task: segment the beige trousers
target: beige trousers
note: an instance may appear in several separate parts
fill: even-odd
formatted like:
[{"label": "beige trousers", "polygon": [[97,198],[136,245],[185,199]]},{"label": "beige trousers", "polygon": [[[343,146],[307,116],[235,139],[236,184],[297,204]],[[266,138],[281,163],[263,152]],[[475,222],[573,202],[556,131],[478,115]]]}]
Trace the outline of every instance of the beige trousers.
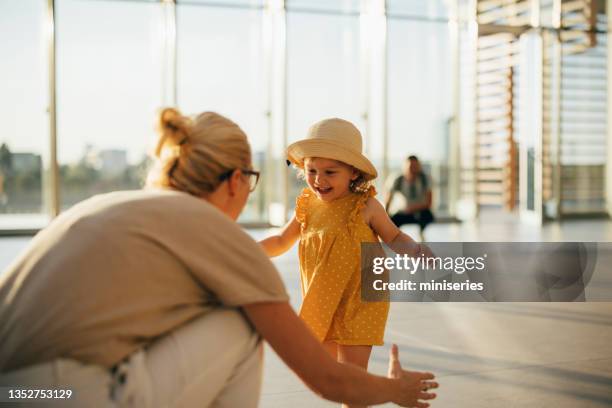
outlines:
[{"label": "beige trousers", "polygon": [[[263,350],[259,336],[238,309],[220,309],[195,320],[166,335],[145,349],[135,353],[122,363],[114,373],[99,366],[83,364],[73,360],[60,359],[0,375],[0,387],[33,388],[70,388],[73,392],[72,399],[51,401],[47,404],[29,401],[13,406],[98,407],[213,407],[218,408],[257,407],[260,393],[263,362]],[[10,406],[1,403],[1,407]]]}]

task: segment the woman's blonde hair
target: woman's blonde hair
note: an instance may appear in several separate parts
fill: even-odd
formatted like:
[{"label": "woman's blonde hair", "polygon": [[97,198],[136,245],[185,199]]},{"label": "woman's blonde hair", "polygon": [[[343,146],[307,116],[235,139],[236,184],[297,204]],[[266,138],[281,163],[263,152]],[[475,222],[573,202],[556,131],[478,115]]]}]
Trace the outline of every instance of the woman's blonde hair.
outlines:
[{"label": "woman's blonde hair", "polygon": [[154,163],[147,177],[146,185],[180,190],[196,196],[203,196],[215,190],[221,182],[219,177],[230,170],[251,167],[251,150],[246,135],[238,125],[223,116],[213,112],[204,112],[193,119],[183,115],[175,108],[165,108],[159,113],[158,124],[159,138],[154,153]]}]

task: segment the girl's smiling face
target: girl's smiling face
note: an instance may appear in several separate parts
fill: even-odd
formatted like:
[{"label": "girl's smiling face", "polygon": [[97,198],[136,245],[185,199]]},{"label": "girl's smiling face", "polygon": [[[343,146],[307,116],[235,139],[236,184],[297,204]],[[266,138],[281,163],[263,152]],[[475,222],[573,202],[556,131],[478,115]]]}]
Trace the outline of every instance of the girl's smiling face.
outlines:
[{"label": "girl's smiling face", "polygon": [[338,199],[350,194],[350,183],[359,177],[358,172],[350,166],[342,162],[336,160],[321,158],[306,158],[304,161],[304,170],[307,183],[311,190],[322,200],[328,202]]}]

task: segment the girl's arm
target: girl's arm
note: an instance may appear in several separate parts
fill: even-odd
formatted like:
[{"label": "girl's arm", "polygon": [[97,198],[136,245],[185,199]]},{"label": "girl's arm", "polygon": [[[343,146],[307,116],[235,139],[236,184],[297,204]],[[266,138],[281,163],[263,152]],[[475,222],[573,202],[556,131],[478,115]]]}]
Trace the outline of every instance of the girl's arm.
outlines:
[{"label": "girl's arm", "polygon": [[424,248],[415,241],[408,235],[402,232],[390,219],[385,209],[377,199],[370,197],[366,203],[366,207],[364,210],[363,215],[366,222],[380,238],[384,242],[392,248],[395,252],[404,253],[413,256],[418,256],[423,252]]},{"label": "girl's arm", "polygon": [[273,257],[280,255],[290,249],[298,238],[300,233],[300,225],[294,216],[281,230],[278,234],[269,237],[258,242],[262,247],[268,256]]},{"label": "girl's arm", "polygon": [[401,406],[425,408],[429,405],[423,401],[435,398],[436,394],[425,392],[431,388],[437,388],[438,384],[433,381],[433,374],[406,371],[401,368],[395,346],[390,357],[388,378],[369,374],[359,367],[349,364],[338,363],[328,354],[287,302],[249,304],[242,307],[256,329],[282,359],[306,384],[313,391],[325,399],[351,404],[368,405],[392,402]]},{"label": "girl's arm", "polygon": [[384,207],[386,212],[388,212],[394,192],[395,191],[389,191],[385,192],[385,199],[384,201],[385,203]]}]

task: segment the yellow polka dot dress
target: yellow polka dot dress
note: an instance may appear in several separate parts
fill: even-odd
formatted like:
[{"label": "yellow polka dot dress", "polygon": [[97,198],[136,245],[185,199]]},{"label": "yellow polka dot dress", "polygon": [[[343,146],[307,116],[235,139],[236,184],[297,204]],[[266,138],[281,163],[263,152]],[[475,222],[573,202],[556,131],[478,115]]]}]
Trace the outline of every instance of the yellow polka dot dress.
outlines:
[{"label": "yellow polka dot dress", "polygon": [[317,198],[314,192],[306,187],[296,201],[296,218],[301,225],[299,249],[301,284],[303,299],[300,316],[320,341],[331,341],[345,345],[382,345],[389,307],[389,302],[361,302],[361,290],[360,255],[362,242],[378,242],[376,235],[365,222],[361,213],[368,198],[377,194],[372,186],[366,193],[353,193],[328,203]]}]

